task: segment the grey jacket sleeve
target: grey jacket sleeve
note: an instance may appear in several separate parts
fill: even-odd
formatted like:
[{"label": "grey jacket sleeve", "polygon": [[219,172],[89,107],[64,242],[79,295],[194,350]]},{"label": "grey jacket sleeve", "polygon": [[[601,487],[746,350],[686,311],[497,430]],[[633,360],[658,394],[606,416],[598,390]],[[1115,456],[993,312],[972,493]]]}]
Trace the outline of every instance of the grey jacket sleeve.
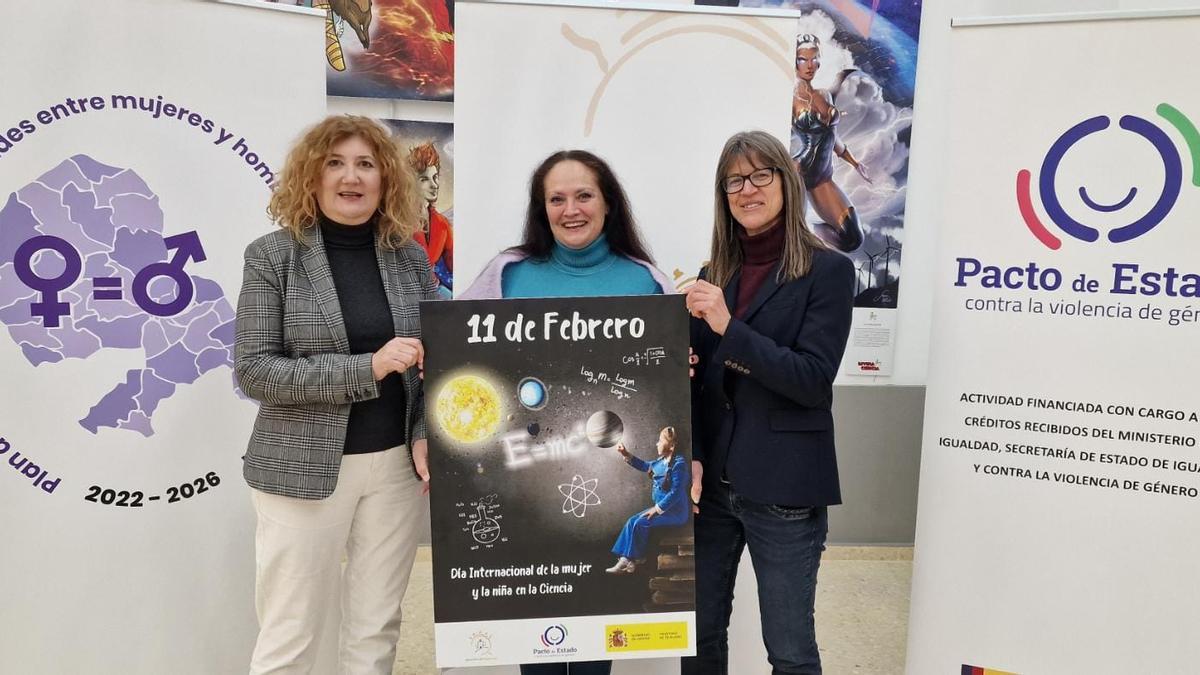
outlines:
[{"label": "grey jacket sleeve", "polygon": [[[370,354],[348,355],[333,353],[311,354],[293,357],[287,354],[284,347],[284,291],[279,272],[273,268],[261,241],[252,242],[246,249],[243,282],[237,306],[235,371],[241,388],[248,396],[263,402],[282,405],[317,403],[345,404],[379,397],[379,389],[372,372]],[[313,321],[323,321],[318,314]]]},{"label": "grey jacket sleeve", "polygon": [[[425,412],[425,393],[422,379],[417,390],[417,397],[413,407],[411,429],[409,443],[416,440],[422,440],[427,438],[427,426]],[[426,281],[423,288],[422,300],[439,300],[438,287],[438,281],[425,259],[425,267],[427,271]],[[425,335],[422,327],[421,338],[424,345],[430,336]]]}]

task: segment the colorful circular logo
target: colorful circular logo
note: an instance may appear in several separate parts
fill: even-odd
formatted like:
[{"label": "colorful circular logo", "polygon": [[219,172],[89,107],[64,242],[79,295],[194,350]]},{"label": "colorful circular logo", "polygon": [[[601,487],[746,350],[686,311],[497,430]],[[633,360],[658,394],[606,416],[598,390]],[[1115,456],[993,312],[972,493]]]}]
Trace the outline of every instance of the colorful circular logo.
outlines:
[{"label": "colorful circular logo", "polygon": [[547,647],[557,646],[563,643],[567,636],[567,632],[564,626],[560,625],[551,625],[543,631],[541,638],[542,643]]},{"label": "colorful circular logo", "polygon": [[[1125,224],[1108,230],[1106,237],[1111,243],[1122,243],[1144,235],[1163,222],[1174,206],[1180,194],[1183,182],[1183,165],[1180,153],[1168,134],[1152,122],[1134,115],[1123,115],[1119,121],[1119,127],[1142,138],[1156,150],[1163,164],[1163,185],[1154,203],[1145,211]],[[1084,120],[1068,129],[1054,141],[1043,160],[1038,179],[1038,192],[1044,210],[1052,223],[1065,234],[1085,242],[1096,242],[1100,237],[1100,230],[1070,215],[1063,205],[1055,185],[1063,158],[1072,147],[1089,136],[1109,128],[1111,121],[1109,117],[1101,115]],[[1042,221],[1033,204],[1031,171],[1022,168],[1017,175],[1017,201],[1021,215],[1032,234],[1048,248],[1058,250],[1063,242]],[[1165,103],[1157,107],[1156,112],[1182,135],[1187,145],[1192,161],[1193,184],[1200,187],[1200,132],[1182,112]],[[1115,213],[1130,205],[1138,194],[1138,187],[1133,187],[1119,200],[1106,203],[1098,200],[1081,185],[1078,189],[1079,200],[1088,208],[1099,213]]]}]

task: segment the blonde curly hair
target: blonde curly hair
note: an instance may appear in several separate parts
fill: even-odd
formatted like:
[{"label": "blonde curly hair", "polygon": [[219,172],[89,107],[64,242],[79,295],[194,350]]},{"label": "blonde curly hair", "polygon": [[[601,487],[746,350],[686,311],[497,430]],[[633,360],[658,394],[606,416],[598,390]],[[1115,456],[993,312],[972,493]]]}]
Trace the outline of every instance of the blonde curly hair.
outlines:
[{"label": "blonde curly hair", "polygon": [[318,210],[316,195],[325,161],[334,146],[349,138],[357,136],[371,147],[379,167],[381,179],[381,191],[377,227],[381,243],[390,248],[395,248],[410,240],[419,226],[420,209],[423,204],[417,191],[415,174],[386,128],[372,119],[355,115],[337,115],[328,117],[305,132],[289,153],[266,210],[275,223],[287,230],[298,240],[304,241],[306,231],[316,225]]}]

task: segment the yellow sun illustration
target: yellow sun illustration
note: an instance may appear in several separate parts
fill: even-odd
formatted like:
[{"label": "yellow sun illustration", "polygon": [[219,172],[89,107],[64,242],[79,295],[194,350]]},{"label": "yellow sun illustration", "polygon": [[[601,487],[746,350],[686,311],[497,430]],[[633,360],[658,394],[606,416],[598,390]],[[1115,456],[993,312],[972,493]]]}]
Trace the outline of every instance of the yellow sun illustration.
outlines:
[{"label": "yellow sun illustration", "polygon": [[451,437],[460,442],[471,443],[483,440],[494,434],[501,420],[500,399],[494,386],[483,378],[472,375],[462,375],[452,379],[444,385],[437,397],[435,405],[435,415],[443,430]]}]

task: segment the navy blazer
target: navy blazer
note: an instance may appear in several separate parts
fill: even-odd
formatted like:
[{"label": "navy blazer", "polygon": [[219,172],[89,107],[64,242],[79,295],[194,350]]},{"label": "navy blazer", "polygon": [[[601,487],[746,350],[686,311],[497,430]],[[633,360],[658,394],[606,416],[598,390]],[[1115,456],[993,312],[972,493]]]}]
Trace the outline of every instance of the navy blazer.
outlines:
[{"label": "navy blazer", "polygon": [[[854,270],[849,259],[838,253],[822,249],[814,251],[809,275],[780,284],[775,276],[779,266],[768,275],[742,319],[732,318],[723,337],[714,333],[703,319],[691,319],[691,343],[700,360],[692,384],[694,458],[704,463],[704,484],[709,485],[726,478],[740,496],[759,503],[795,506],[821,506],[841,503],[831,409],[833,384],[849,334],[853,305]],[[726,304],[733,311],[741,271],[724,288]]]}]

